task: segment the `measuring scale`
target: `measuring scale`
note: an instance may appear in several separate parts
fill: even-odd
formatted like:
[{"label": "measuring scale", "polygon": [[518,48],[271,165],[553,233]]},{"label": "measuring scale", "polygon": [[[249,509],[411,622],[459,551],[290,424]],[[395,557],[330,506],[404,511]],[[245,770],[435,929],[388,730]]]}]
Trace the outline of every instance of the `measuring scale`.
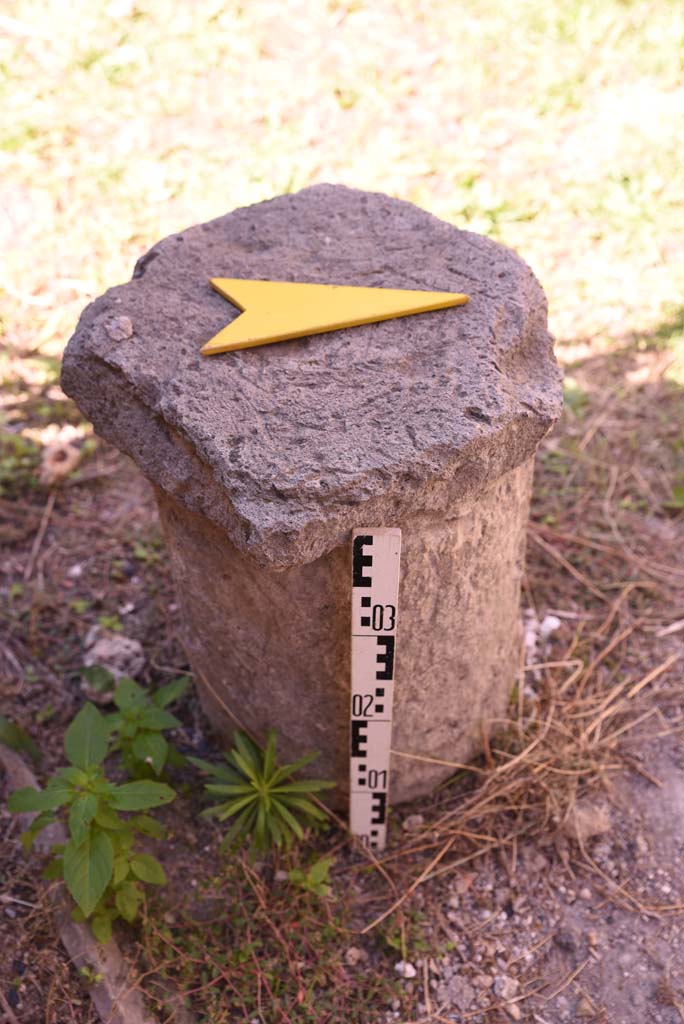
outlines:
[{"label": "measuring scale", "polygon": [[401,540],[401,530],[396,528],[354,529],[352,543],[351,709],[350,786],[350,831],[372,851],[381,851],[385,848],[395,674],[395,656]]}]

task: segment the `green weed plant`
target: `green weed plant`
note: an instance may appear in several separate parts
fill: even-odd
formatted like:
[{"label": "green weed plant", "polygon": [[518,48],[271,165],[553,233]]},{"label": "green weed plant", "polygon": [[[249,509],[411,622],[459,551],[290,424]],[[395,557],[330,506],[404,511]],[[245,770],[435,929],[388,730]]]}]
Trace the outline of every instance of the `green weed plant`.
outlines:
[{"label": "green weed plant", "polygon": [[276,731],[270,729],[265,747],[261,748],[243,731],[236,732],[234,749],[224,755],[227,764],[214,764],[195,758],[187,759],[214,780],[204,786],[210,796],[222,798],[219,802],[203,811],[203,816],[215,817],[222,822],[230,818],[234,819],[222,841],[221,847],[224,851],[250,838],[252,856],[265,853],[272,849],[290,849],[294,840],[304,839],[304,826],[319,826],[328,819],[325,811],[311,799],[313,794],[333,787],[334,783],[318,779],[294,780],[292,776],[313,761],[319,754],[309,754],[292,763],[279,767],[276,762]]},{"label": "green weed plant", "polygon": [[321,898],[327,898],[331,893],[332,889],[329,876],[330,870],[334,862],[334,857],[326,856],[317,860],[306,870],[300,867],[293,868],[288,873],[288,878],[291,883],[304,891],[312,894]]},{"label": "green weed plant", "polygon": [[154,780],[138,780],[118,785],[107,778],[102,765],[109,751],[110,729],[106,719],[93,704],[87,702],[74,719],[65,733],[64,750],[69,765],[55,772],[43,790],[27,787],[14,791],[8,801],[9,810],[16,813],[39,812],[22,839],[25,849],[30,852],[37,834],[60,818],[66,819],[69,840],[64,844],[54,844],[51,849],[52,857],[44,876],[51,879],[62,878],[76,904],[72,918],[82,921],[90,918],[93,935],[104,944],[110,939],[113,921],[120,917],[129,922],[136,920],[146,884],[163,885],[166,881],[164,870],[156,858],[135,848],[138,834],[164,840],[165,831],[159,822],[144,812],[172,802],[176,795],[170,786]]},{"label": "green weed plant", "polygon": [[163,736],[164,731],[177,728],[182,723],[165,708],[182,697],[188,686],[188,679],[181,676],[151,694],[129,677],[122,677],[114,689],[113,700],[117,710],[106,717],[112,743],[112,751],[120,751],[125,770],[134,778],[148,777],[152,774],[161,776],[168,762],[178,765],[184,760],[172,744]]}]

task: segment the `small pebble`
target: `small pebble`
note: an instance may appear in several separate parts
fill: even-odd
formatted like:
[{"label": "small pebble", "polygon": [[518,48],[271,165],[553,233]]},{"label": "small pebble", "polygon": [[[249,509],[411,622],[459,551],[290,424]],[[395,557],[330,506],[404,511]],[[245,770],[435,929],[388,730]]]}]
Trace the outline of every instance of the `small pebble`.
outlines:
[{"label": "small pebble", "polygon": [[519,982],[515,979],[506,975],[501,975],[495,978],[493,987],[496,995],[500,998],[506,1000],[514,998],[518,994],[519,986]]},{"label": "small pebble", "polygon": [[574,952],[577,948],[577,941],[573,932],[568,928],[561,928],[554,934],[554,942],[562,949],[569,952]]},{"label": "small pebble", "polygon": [[117,316],[106,321],[105,326],[105,331],[108,337],[114,341],[121,341],[126,340],[133,335],[133,324],[129,317],[125,316]]},{"label": "small pebble", "polygon": [[367,956],[366,951],[358,947],[352,946],[345,951],[345,961],[347,965],[353,967],[357,965],[361,962],[367,960]]},{"label": "small pebble", "polygon": [[577,1004],[576,1011],[577,1016],[583,1018],[589,1018],[595,1016],[595,1008],[586,997],[582,997]]},{"label": "small pebble", "polygon": [[403,979],[412,979],[416,977],[417,973],[416,968],[411,962],[400,961],[395,964],[395,970]]}]

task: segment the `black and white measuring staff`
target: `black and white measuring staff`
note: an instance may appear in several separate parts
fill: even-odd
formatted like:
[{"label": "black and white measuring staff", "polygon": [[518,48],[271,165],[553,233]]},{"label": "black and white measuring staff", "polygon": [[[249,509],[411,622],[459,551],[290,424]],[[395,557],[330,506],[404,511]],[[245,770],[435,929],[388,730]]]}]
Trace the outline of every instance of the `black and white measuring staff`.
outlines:
[{"label": "black and white measuring staff", "polygon": [[350,796],[350,831],[374,852],[385,848],[390,764],[395,655],[401,540],[401,531],[397,528],[354,529],[352,543],[351,719]]}]

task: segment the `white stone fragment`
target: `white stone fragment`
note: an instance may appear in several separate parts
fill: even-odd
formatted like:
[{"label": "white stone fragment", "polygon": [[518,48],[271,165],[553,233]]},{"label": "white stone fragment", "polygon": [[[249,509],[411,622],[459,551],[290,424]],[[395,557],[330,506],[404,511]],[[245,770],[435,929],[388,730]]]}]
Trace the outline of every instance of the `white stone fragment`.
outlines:
[{"label": "white stone fragment", "polygon": [[84,663],[86,667],[95,666],[101,666],[109,671],[114,678],[118,679],[124,676],[135,678],[143,669],[145,661],[142,645],[138,641],[120,634],[105,631],[100,626],[94,626],[88,633],[85,639],[85,645]]},{"label": "white stone fragment", "polygon": [[407,961],[400,961],[395,964],[395,970],[403,979],[412,979],[416,977],[417,973],[416,967],[411,963]]}]

